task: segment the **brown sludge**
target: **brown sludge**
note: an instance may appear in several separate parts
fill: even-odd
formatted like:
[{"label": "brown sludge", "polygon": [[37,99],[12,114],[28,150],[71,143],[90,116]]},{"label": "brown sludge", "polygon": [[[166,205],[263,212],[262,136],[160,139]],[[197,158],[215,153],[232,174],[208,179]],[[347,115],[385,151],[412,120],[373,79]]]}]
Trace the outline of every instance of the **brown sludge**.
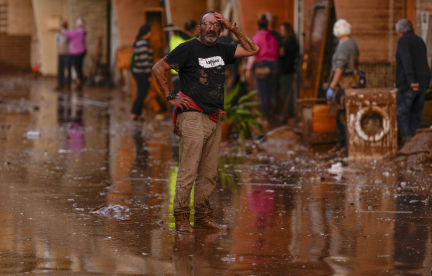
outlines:
[{"label": "brown sludge", "polygon": [[[144,123],[128,122],[130,101],[118,90],[87,87],[79,94],[54,92],[55,83],[51,80],[32,80],[21,77],[1,77],[0,136],[0,274],[99,275],[355,275],[429,275],[432,259],[430,251],[432,222],[430,199],[432,169],[429,161],[412,169],[391,160],[352,161],[311,151],[295,143],[282,143],[285,138],[300,142],[301,138],[294,129],[282,129],[260,144],[250,141],[246,142],[247,154],[235,143],[227,143],[220,149],[218,182],[210,199],[215,221],[228,225],[229,231],[198,230],[193,234],[184,235],[175,232],[172,202],[178,165],[178,139],[172,132],[171,116],[155,119],[147,116]],[[407,156],[419,154],[419,148],[407,151],[403,148],[400,153]],[[274,156],[266,152],[273,147]],[[430,130],[421,131],[430,136]]]}]

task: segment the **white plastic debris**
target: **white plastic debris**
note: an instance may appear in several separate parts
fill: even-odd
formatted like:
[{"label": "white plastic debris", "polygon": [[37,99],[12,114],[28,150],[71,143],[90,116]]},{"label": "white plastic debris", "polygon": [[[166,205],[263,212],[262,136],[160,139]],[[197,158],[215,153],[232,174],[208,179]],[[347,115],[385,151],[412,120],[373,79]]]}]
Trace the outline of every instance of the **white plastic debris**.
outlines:
[{"label": "white plastic debris", "polygon": [[337,174],[341,174],[343,172],[343,168],[342,163],[339,162],[335,164],[332,164],[331,168],[329,169],[328,170],[329,173]]},{"label": "white plastic debris", "polygon": [[223,257],[221,260],[225,262],[235,262],[236,260],[236,258],[232,257]]},{"label": "white plastic debris", "polygon": [[120,205],[115,205],[111,204],[107,206],[101,206],[96,208],[92,211],[89,213],[95,213],[104,217],[108,218],[112,218],[120,220],[128,220],[130,217],[130,210],[128,207]]},{"label": "white plastic debris", "polygon": [[26,134],[27,138],[32,139],[36,139],[40,137],[40,131],[28,131]]}]

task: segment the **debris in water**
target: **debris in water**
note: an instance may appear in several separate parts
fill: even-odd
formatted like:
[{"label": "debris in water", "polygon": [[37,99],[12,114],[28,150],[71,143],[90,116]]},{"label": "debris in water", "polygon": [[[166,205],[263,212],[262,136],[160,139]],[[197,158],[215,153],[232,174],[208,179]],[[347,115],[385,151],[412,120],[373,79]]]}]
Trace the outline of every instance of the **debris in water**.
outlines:
[{"label": "debris in water", "polygon": [[105,204],[100,206],[99,206],[92,210],[90,213],[95,213],[104,217],[110,218],[114,218],[120,220],[129,220],[130,218],[130,210],[128,207],[120,205],[113,205],[111,204],[107,206]]},{"label": "debris in water", "polygon": [[28,131],[26,134],[27,138],[30,139],[36,139],[40,137],[40,131]]},{"label": "debris in water", "polygon": [[222,261],[227,262],[235,262],[236,260],[236,258],[232,257],[225,257],[221,259]]}]

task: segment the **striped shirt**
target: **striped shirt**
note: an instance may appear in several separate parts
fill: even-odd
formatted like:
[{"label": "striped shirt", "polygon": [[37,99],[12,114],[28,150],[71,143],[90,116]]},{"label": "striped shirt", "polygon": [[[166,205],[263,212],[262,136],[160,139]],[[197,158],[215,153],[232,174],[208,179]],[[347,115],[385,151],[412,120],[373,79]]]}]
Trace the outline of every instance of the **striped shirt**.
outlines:
[{"label": "striped shirt", "polygon": [[132,71],[132,72],[137,73],[151,73],[152,68],[153,64],[153,51],[148,43],[148,41],[144,39],[138,39],[134,44],[134,65]]}]

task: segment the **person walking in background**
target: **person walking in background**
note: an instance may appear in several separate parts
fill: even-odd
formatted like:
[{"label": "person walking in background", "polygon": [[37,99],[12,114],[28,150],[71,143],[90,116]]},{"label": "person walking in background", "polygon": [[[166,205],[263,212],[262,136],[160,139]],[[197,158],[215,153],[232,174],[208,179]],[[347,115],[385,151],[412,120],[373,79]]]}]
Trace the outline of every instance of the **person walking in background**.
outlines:
[{"label": "person walking in background", "polygon": [[293,89],[294,78],[296,71],[296,59],[298,55],[299,49],[295,33],[291,25],[287,21],[279,26],[279,30],[281,39],[279,46],[278,74],[280,96],[278,101],[281,118],[280,118],[282,123],[286,123],[287,118],[294,115],[294,105],[296,98],[297,98]]},{"label": "person walking in background", "polygon": [[134,50],[133,57],[133,63],[131,67],[132,72],[137,84],[137,91],[135,100],[132,106],[131,115],[131,119],[135,121],[138,120],[141,115],[143,104],[143,102],[147,96],[150,84],[151,78],[151,72],[153,64],[153,51],[148,42],[148,38],[150,38],[151,34],[151,28],[149,24],[145,24],[140,27],[137,37],[133,45]]},{"label": "person walking in background", "polygon": [[260,50],[255,56],[249,57],[247,67],[247,74],[249,80],[250,78],[252,70],[253,72],[257,91],[260,103],[261,112],[270,120],[274,119],[275,106],[277,97],[277,74],[278,44],[277,38],[267,29],[268,23],[265,13],[259,17],[258,25],[259,31],[253,36],[253,40],[258,46]]},{"label": "person walking in background", "polygon": [[[227,226],[217,224],[213,218],[213,211],[210,205],[210,196],[216,184],[219,145],[221,138],[221,125],[218,119],[218,114],[224,114],[224,97],[225,65],[234,63],[237,57],[251,56],[257,53],[259,49],[255,43],[234,24],[230,22],[220,14],[210,10],[202,16],[197,27],[199,31],[198,39],[194,39],[180,45],[165,57],[157,62],[153,68],[154,76],[161,92],[170,104],[177,107],[174,113],[174,123],[175,131],[180,137],[179,155],[180,163],[177,176],[174,203],[175,229],[179,232],[194,233],[189,221],[190,211],[189,207],[192,188],[194,186],[195,229],[202,229],[225,230]],[[166,72],[172,68],[179,72],[181,87],[181,92],[175,94],[169,90]],[[220,43],[216,43],[224,27],[236,35],[242,45]]]},{"label": "person walking in background", "polygon": [[341,155],[346,155],[347,151],[347,133],[346,126],[345,103],[345,89],[354,88],[358,88],[360,84],[355,71],[357,69],[359,56],[359,50],[356,41],[351,36],[351,26],[345,19],[338,19],[333,27],[333,34],[337,37],[339,42],[333,55],[332,62],[332,71],[330,74],[331,81],[326,93],[327,100],[333,99],[336,104],[337,109],[336,113],[337,143],[335,147],[328,152],[332,153],[337,153]]},{"label": "person walking in background", "polygon": [[66,20],[61,20],[60,25],[61,29],[57,32],[55,37],[56,45],[58,56],[58,74],[57,79],[58,83],[56,89],[58,91],[63,89],[65,85],[65,70],[67,70],[67,77],[68,75],[66,86],[67,84],[67,89],[70,89],[71,81],[70,77],[71,75],[71,68],[69,65],[70,61],[69,54],[69,41],[67,37],[62,34],[61,30],[68,30],[68,24]]},{"label": "person walking in background", "polygon": [[420,127],[421,121],[421,116],[424,105],[425,94],[430,84],[431,76],[431,72],[427,60],[427,49],[423,39],[414,34],[412,25],[410,21],[406,19],[400,19],[396,25],[396,31],[399,38],[397,43],[396,58],[395,85],[397,89],[397,119],[400,145],[403,145],[410,138],[415,135],[416,130]]},{"label": "person walking in background", "polygon": [[[82,18],[78,18],[76,21],[74,30],[70,31],[63,29],[62,32],[69,40],[69,51],[70,59],[69,68],[73,65],[76,72],[78,78],[77,83],[77,91],[82,89],[84,79],[83,74],[83,64],[84,58],[86,54],[86,45],[85,40],[87,32],[84,28],[84,21]],[[71,83],[71,74],[68,77],[68,83]]]}]

